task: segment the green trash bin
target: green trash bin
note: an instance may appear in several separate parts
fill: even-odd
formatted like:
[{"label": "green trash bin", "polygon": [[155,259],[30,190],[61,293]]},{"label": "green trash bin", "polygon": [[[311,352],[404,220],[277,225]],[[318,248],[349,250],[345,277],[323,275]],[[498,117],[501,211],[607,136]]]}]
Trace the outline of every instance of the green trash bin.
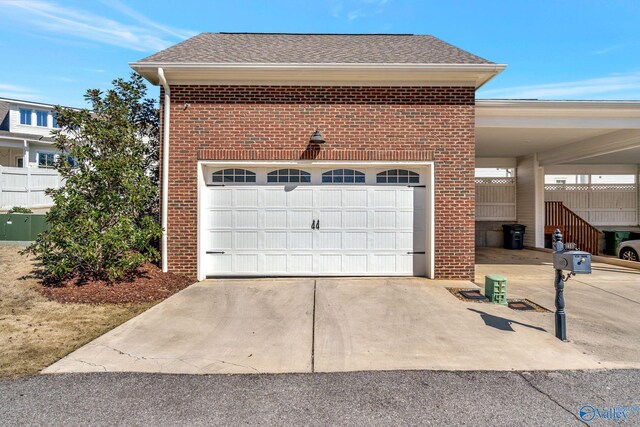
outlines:
[{"label": "green trash bin", "polygon": [[604,231],[606,245],[605,249],[605,253],[608,255],[616,256],[616,251],[619,244],[626,240],[630,240],[631,232],[627,231]]},{"label": "green trash bin", "polygon": [[507,282],[506,278],[500,275],[495,274],[485,276],[485,295],[490,301],[494,303],[503,305],[507,305],[506,290],[507,292]]}]

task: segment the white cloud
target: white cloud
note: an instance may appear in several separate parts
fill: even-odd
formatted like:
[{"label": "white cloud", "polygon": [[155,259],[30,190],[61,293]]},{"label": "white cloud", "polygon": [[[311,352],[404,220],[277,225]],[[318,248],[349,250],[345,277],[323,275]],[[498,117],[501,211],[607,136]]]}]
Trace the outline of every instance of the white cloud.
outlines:
[{"label": "white cloud", "polygon": [[32,89],[22,86],[10,84],[6,84],[0,83],[0,97],[6,98],[26,100],[33,100],[41,98],[37,92]]},{"label": "white cloud", "polygon": [[357,9],[349,12],[347,15],[348,20],[353,20],[366,16],[366,14],[361,10],[363,9]]},{"label": "white cloud", "polygon": [[522,86],[517,86],[499,89],[487,90],[481,90],[478,96],[489,98],[541,99],[636,99],[640,90],[640,72],[622,74],[615,74],[604,77],[556,83]]},{"label": "white cloud", "polygon": [[62,76],[51,76],[50,79],[52,80],[64,82],[77,82],[77,80],[73,78]]},{"label": "white cloud", "polygon": [[615,45],[600,49],[592,52],[592,54],[597,55],[601,55],[609,53],[620,49],[624,47],[624,45]]},{"label": "white cloud", "polygon": [[[337,18],[345,17],[350,21],[371,16],[377,14],[383,13],[385,5],[391,0],[353,0],[339,1],[333,0],[331,3],[331,15]],[[341,13],[346,9],[347,10],[346,14]]]},{"label": "white cloud", "polygon": [[161,50],[175,43],[162,36],[168,35],[174,38],[185,38],[189,36],[189,32],[174,29],[155,23],[122,4],[114,3],[113,7],[136,21],[135,26],[123,23],[79,9],[62,6],[52,1],[40,0],[9,0],[3,3],[5,19],[11,18],[48,32],[66,35],[105,44],[113,45],[143,52]]},{"label": "white cloud", "polygon": [[117,10],[126,15],[132,18],[138,22],[149,27],[160,31],[168,35],[183,39],[189,38],[195,36],[197,33],[191,31],[172,28],[158,23],[148,18],[142,14],[132,9],[120,1],[118,0],[101,0],[102,3]]}]

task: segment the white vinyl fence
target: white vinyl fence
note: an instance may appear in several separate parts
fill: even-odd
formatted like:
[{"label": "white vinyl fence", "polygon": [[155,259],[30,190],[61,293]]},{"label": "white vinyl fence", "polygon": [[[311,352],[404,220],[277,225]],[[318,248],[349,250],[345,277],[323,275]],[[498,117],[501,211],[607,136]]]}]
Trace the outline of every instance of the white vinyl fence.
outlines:
[{"label": "white vinyl fence", "polygon": [[516,221],[516,177],[488,178],[475,177],[476,191],[476,221]]},{"label": "white vinyl fence", "polygon": [[62,182],[60,174],[56,171],[51,169],[35,168],[27,168],[5,167],[0,166],[0,209],[8,209],[15,206],[31,208],[49,207],[53,205],[51,198],[44,193],[47,188],[59,188]]},{"label": "white vinyl fence", "polygon": [[621,226],[637,225],[637,192],[635,184],[546,184],[545,189],[545,201],[562,201],[565,206],[593,225],[608,226],[616,225]]}]

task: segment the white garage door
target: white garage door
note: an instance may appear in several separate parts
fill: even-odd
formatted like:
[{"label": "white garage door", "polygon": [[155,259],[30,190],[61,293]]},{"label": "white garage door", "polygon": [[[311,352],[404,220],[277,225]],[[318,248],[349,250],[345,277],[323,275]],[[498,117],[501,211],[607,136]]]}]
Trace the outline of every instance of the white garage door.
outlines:
[{"label": "white garage door", "polygon": [[296,276],[319,275],[333,276],[356,275],[424,275],[426,266],[425,245],[426,227],[425,186],[352,184],[327,182],[316,185],[310,184],[275,183],[255,184],[251,178],[242,183],[206,187],[203,203],[201,229],[202,268],[205,276]]}]

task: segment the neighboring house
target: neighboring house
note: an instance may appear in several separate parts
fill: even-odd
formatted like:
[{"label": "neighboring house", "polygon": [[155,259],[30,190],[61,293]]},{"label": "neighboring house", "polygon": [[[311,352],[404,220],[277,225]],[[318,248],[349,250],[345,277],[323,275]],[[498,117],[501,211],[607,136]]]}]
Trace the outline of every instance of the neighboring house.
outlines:
[{"label": "neighboring house", "polygon": [[[637,225],[637,180],[640,157],[640,103],[483,100],[476,102],[475,91],[505,68],[427,35],[368,35],[204,33],[130,65],[152,83],[161,86],[161,109],[163,129],[163,269],[198,276],[276,276],[413,275],[434,278],[474,279],[475,244],[501,244],[494,238],[502,223],[520,222],[528,226],[525,241],[528,246],[543,246],[545,235],[545,174],[632,174],[634,186],[617,189],[625,193],[601,203],[630,205]],[[592,186],[571,191],[603,198],[601,189]]]},{"label": "neighboring house", "polygon": [[0,209],[6,209],[13,206],[34,207],[50,207],[53,201],[43,193],[45,189],[50,187],[57,188],[60,184],[59,174],[52,168],[59,153],[55,147],[51,132],[58,127],[55,116],[53,105],[4,98],[0,98]]}]

